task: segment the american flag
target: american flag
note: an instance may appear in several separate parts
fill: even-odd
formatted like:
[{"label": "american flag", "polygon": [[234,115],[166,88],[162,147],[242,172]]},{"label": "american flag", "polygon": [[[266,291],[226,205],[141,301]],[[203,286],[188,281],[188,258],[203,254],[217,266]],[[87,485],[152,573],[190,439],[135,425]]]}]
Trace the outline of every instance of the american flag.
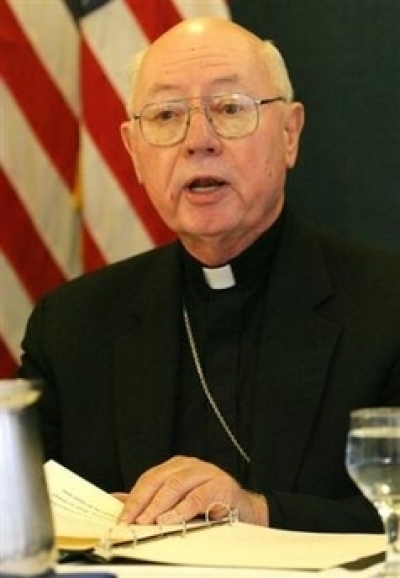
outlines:
[{"label": "american flag", "polygon": [[173,237],[157,216],[135,178],[131,162],[121,143],[118,126],[126,117],[124,107],[128,84],[127,71],[133,54],[183,18],[211,14],[229,18],[227,3],[223,0],[0,0],[0,359],[0,378],[12,375],[18,363],[21,339],[28,315],[37,299],[52,288],[81,273],[169,241]]}]

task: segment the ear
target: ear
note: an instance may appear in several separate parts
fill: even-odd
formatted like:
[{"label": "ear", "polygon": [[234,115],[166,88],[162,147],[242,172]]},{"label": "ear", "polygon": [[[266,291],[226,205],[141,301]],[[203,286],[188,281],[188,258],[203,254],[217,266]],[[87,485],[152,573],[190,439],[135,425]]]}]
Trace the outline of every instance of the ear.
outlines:
[{"label": "ear", "polygon": [[293,167],[296,161],[299,147],[300,136],[304,125],[305,117],[304,108],[302,104],[298,102],[294,102],[289,104],[288,103],[285,113],[285,121],[284,128],[286,152],[286,164],[289,169]]},{"label": "ear", "polygon": [[133,133],[133,129],[131,121],[126,121],[120,125],[120,131],[123,143],[127,151],[131,158],[134,167],[138,182],[142,184],[142,180],[136,148],[136,141],[135,136]]}]

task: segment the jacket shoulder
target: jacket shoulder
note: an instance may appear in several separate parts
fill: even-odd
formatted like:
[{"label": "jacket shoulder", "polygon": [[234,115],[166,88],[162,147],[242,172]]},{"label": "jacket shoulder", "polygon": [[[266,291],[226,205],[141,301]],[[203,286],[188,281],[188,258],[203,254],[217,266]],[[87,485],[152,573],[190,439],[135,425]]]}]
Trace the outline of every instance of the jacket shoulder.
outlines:
[{"label": "jacket shoulder", "polygon": [[357,295],[361,300],[364,294],[380,300],[386,296],[390,296],[400,301],[400,252],[392,251],[378,245],[364,242],[343,235],[333,230],[298,219],[295,219],[294,226],[301,236],[307,238],[307,242],[316,246],[328,275],[333,285],[349,294]]},{"label": "jacket shoulder", "polygon": [[167,245],[161,246],[108,265],[70,280],[49,292],[44,299],[59,299],[87,294],[92,296],[104,293],[108,295],[111,291],[119,293],[127,287],[131,291],[148,282],[149,278],[156,283],[158,277],[164,275],[165,270],[170,270],[178,261],[178,243],[174,242]]}]

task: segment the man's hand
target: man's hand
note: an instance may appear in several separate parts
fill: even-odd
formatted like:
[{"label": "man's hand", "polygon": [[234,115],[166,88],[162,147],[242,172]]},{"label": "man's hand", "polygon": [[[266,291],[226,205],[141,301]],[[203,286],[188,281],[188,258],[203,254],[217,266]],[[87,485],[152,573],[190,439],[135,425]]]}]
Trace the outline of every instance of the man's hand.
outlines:
[{"label": "man's hand", "polygon": [[124,504],[120,517],[120,522],[143,524],[152,524],[162,521],[169,524],[180,523],[191,519],[198,515],[208,513],[210,519],[218,520],[227,515],[226,507],[237,510],[241,521],[262,525],[268,525],[268,508],[266,500],[263,496],[244,490],[232,477],[222,470],[210,463],[194,458],[182,456],[176,456],[158,466],[150,469],[141,476],[129,494],[115,494]]}]

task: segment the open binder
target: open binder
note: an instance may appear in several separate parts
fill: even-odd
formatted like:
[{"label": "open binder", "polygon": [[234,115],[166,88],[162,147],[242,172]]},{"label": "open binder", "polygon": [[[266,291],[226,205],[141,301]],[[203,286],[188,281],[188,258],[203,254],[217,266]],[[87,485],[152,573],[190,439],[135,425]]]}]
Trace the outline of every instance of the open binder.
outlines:
[{"label": "open binder", "polygon": [[237,512],[227,511],[226,519],[219,521],[201,520],[170,526],[119,525],[115,522],[122,506],[118,500],[54,461],[45,463],[45,470],[53,514],[57,547],[65,554],[106,563],[117,560],[197,566],[214,566],[260,568],[277,568],[319,570],[341,565],[366,557],[372,557],[385,550],[385,534],[374,535],[360,534],[322,534],[306,532],[294,532],[263,527],[239,522]]}]

